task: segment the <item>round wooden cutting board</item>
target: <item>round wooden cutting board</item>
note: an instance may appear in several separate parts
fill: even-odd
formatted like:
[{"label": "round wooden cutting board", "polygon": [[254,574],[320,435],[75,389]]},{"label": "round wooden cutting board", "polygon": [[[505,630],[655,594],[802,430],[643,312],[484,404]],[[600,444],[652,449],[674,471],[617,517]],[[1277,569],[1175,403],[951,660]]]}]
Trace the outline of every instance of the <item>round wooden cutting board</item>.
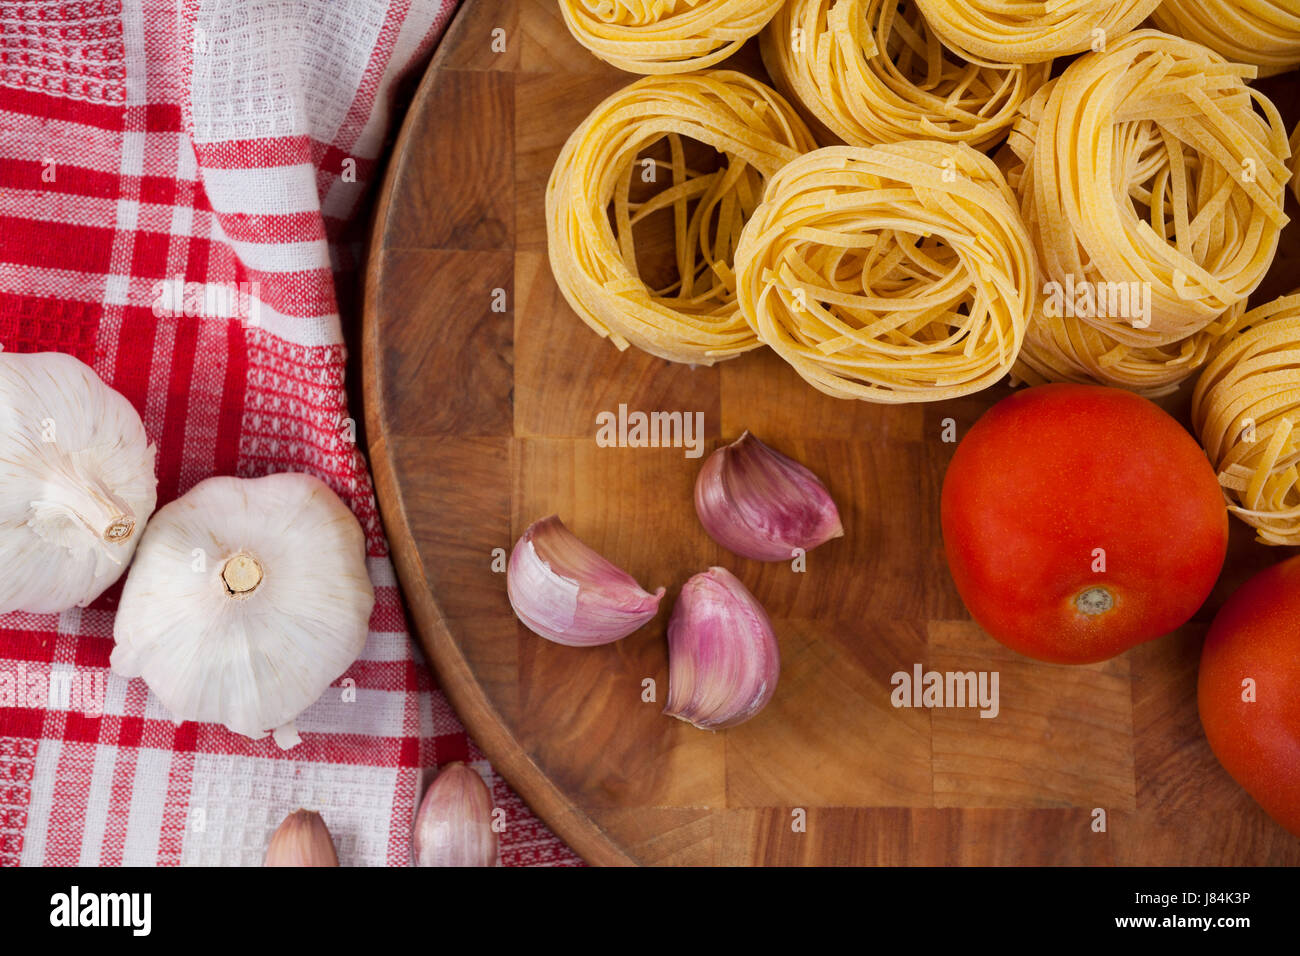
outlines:
[{"label": "round wooden cutting board", "polygon": [[[948,418],[960,436],[1008,387],[945,404],[889,406],[836,400],[815,391],[767,349],[707,369],[671,364],[637,351],[620,352],[581,323],[559,294],[547,263],[543,203],[548,174],[565,138],[600,99],[635,78],[600,63],[572,40],[551,0],[472,0],[463,6],[420,87],[391,160],[377,212],[368,277],[363,364],[370,460],[400,582],[439,682],[476,742],[537,813],[589,862],[676,864],[1300,864],[1300,842],[1271,821],[1217,764],[1199,728],[1195,692],[1200,643],[1216,608],[1249,575],[1294,551],[1260,546],[1235,518],[1228,565],[1208,606],[1181,631],[1098,665],[1070,667],[1036,663],[1001,647],[969,619],[945,569],[938,514],[941,480],[955,445],[943,439]],[[821,475],[839,504],[847,534],[809,554],[806,570],[739,559],[713,544],[695,518],[691,489],[701,461],[680,448],[599,448],[596,415],[620,409],[703,413],[704,454],[747,429]],[[784,659],[776,696],[754,721],[711,734],[660,714],[667,691],[666,621],[680,584],[713,564],[734,570],[772,614]],[[507,602],[502,557],[530,521],[551,513],[647,587],[670,589],[655,622],[621,642],[589,650],[558,647],[518,625]],[[986,720],[974,709],[894,709],[890,675],[916,667],[939,671],[997,671],[1001,712]],[[1297,284],[1299,221],[1257,302]],[[1295,75],[1269,84],[1291,126],[1297,118]],[[763,75],[752,43],[730,65]],[[1188,390],[1165,405],[1185,419]]]}]

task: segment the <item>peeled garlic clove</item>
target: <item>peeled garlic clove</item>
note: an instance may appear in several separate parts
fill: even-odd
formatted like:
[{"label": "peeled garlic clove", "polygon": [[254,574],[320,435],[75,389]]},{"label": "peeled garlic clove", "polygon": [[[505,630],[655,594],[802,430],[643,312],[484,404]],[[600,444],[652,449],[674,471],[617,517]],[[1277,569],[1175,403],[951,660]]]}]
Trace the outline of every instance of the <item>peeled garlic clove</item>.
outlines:
[{"label": "peeled garlic clove", "polygon": [[557,643],[572,646],[593,646],[612,642],[631,634],[654,617],[665,591],[662,587],[650,595],[629,575],[593,550],[568,530],[556,515],[536,521],[524,532],[511,553],[507,570],[507,591],[512,608],[523,623],[534,632]]},{"label": "peeled garlic clove", "polygon": [[701,523],[714,540],[736,554],[761,561],[790,560],[798,548],[805,552],[844,533],[837,507],[822,482],[806,467],[769,447],[746,431],[737,441],[714,452],[701,469],[695,485],[695,504]]},{"label": "peeled garlic clove", "polygon": [[669,659],[669,693],[664,713],[688,722],[701,729],[712,730],[735,726],[755,716],[769,702],[777,686],[780,666],[779,650],[769,617],[759,603],[737,578],[724,568],[715,567],[691,577],[682,588],[668,625]]},{"label": "peeled garlic clove", "polygon": [[273,834],[268,845],[264,863],[265,867],[335,867],[340,866],[331,836],[320,814],[299,808],[288,815]]},{"label": "peeled garlic clove", "polygon": [[0,548],[5,573],[0,576],[0,615],[15,610],[46,614],[89,604],[118,579],[127,566],[156,503],[155,448],[149,444],[140,416],[127,399],[104,383],[92,369],[74,357],[59,353],[0,353]]},{"label": "peeled garlic clove", "polygon": [[252,479],[221,477],[206,479],[153,515],[125,584],[114,625],[113,671],[125,677],[141,676],[166,709],[177,718],[223,724],[237,733],[256,739],[270,731],[282,749],[300,742],[293,723],[357,658],[366,643],[375,594],[367,573],[365,536],[354,514],[321,480],[305,474],[287,473]]},{"label": "peeled garlic clove", "polygon": [[437,776],[424,796],[416,817],[413,838],[415,865],[423,867],[489,867],[495,865],[497,854],[497,835],[491,826],[492,804],[490,793],[478,773],[460,761],[446,766]]}]

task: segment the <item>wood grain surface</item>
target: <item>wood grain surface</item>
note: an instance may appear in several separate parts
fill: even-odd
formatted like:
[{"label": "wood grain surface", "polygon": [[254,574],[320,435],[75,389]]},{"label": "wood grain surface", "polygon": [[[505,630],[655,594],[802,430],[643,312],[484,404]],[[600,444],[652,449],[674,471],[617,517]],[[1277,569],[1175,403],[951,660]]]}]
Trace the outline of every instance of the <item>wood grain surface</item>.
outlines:
[{"label": "wood grain surface", "polygon": [[[391,160],[374,227],[362,340],[369,455],[396,567],[419,637],[456,712],[496,767],[549,824],[589,862],[603,864],[1271,864],[1300,862],[1300,842],[1272,822],[1218,766],[1200,730],[1194,693],[1200,644],[1215,609],[1251,573],[1293,552],[1259,546],[1235,519],[1228,565],[1207,607],[1180,632],[1095,666],[1068,667],[1028,661],[985,636],[966,613],[946,571],[937,509],[942,476],[955,446],[941,440],[944,419],[954,418],[960,436],[1007,388],[937,405],[885,406],[837,400],[817,393],[767,349],[709,369],[670,364],[633,349],[622,353],[589,330],[564,303],[547,264],[543,200],[548,174],[566,136],[601,98],[635,78],[603,65],[574,42],[549,0],[473,0],[462,7],[415,98]],[[840,505],[847,535],[810,553],[806,572],[739,559],[712,543],[695,518],[691,492],[698,464],[679,449],[601,448],[595,442],[597,413],[628,409],[703,412],[708,451],[747,428],[820,474]],[[677,589],[691,574],[718,563],[736,572],[770,611],[784,662],[775,698],[755,720],[720,734],[704,733],[660,713],[667,690],[666,620]],[[646,586],[670,588],[659,617],[626,640],[601,648],[573,649],[546,642],[515,622],[493,560],[532,520],[551,513]],[[969,709],[894,709],[889,677],[918,663],[937,671],[998,670],[1002,712],[992,721]],[[1296,223],[1258,301],[1300,280]],[[1292,125],[1298,118],[1294,75],[1265,83]],[[763,75],[752,43],[729,64]],[[642,702],[643,679],[656,680],[658,703]],[[1186,391],[1165,403],[1185,421]],[[1094,808],[1106,810],[1107,830],[1093,831]]]}]

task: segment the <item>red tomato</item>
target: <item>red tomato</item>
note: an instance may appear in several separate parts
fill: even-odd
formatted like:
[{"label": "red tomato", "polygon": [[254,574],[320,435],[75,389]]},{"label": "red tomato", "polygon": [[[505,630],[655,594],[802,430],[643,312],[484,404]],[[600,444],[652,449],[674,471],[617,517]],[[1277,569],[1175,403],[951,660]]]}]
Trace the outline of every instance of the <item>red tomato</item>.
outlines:
[{"label": "red tomato", "polygon": [[1098,386],[1053,384],[1022,390],[995,405],[972,428],[957,449],[944,480],[941,510],[946,553],[956,587],[974,619],[997,640],[1029,657],[1061,663],[1086,663],[1110,658],[1139,643],[1164,635],[1185,623],[1207,598],[1224,563],[1228,536],[1227,509],[1214,472],[1196,441],[1170,416],[1150,401],[1126,391]]},{"label": "red tomato", "polygon": [[1198,685],[1198,701],[1202,725],[1215,755],[1229,773],[1278,823],[1300,837],[1300,556],[1262,571],[1235,592],[1218,614],[1203,646]]}]

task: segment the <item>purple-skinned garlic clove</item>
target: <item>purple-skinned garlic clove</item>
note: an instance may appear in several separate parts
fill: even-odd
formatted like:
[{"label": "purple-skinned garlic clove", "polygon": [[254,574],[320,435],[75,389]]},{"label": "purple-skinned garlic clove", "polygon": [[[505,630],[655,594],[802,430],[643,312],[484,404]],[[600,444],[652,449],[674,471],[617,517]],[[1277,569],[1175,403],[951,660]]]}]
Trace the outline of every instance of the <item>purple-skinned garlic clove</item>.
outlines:
[{"label": "purple-skinned garlic clove", "polygon": [[566,528],[556,515],[536,521],[526,530],[512,550],[507,569],[507,593],[516,615],[530,630],[554,642],[570,646],[594,646],[614,642],[638,630],[655,616],[665,591],[662,587],[652,594],[644,590],[631,576],[596,552]]},{"label": "purple-skinned garlic clove", "polygon": [[786,561],[844,533],[837,507],[823,483],[807,467],[774,450],[746,431],[738,440],[713,452],[701,469],[695,485],[695,505],[701,524],[715,541],[738,555],[760,561]]},{"label": "purple-skinned garlic clove", "polygon": [[462,762],[452,762],[439,773],[424,795],[416,816],[413,837],[414,862],[417,867],[493,867],[497,862],[498,837],[492,826],[493,800],[480,774]]},{"label": "purple-skinned garlic clove", "polygon": [[776,689],[780,666],[778,645],[767,613],[740,581],[723,567],[713,567],[690,578],[682,588],[668,625],[669,659],[669,693],[664,712],[708,731],[731,727],[751,719],[768,703]]},{"label": "purple-skinned garlic clove", "polygon": [[339,867],[337,854],[329,831],[320,814],[303,809],[297,809],[287,816],[273,834],[268,844],[264,862],[264,867]]}]

